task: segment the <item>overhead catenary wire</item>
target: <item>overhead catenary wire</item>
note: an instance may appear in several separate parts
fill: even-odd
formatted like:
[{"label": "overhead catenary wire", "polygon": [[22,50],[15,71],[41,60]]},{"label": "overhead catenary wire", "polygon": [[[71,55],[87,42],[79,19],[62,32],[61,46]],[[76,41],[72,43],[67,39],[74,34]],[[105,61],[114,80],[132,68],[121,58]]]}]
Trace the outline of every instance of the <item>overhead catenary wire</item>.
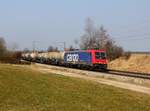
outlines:
[{"label": "overhead catenary wire", "polygon": [[144,40],[148,39],[146,40],[150,39],[150,35],[149,37],[143,37],[145,36],[141,37],[137,37],[127,38],[114,38],[112,39],[119,40],[128,40],[126,41],[131,40]]}]

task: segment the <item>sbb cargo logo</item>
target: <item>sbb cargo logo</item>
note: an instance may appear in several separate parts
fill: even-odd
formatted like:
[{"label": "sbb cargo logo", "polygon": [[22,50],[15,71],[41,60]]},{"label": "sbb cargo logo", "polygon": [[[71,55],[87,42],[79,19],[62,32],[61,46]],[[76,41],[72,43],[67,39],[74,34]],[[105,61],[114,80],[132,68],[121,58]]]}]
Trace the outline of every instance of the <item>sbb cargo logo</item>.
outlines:
[{"label": "sbb cargo logo", "polygon": [[75,62],[79,61],[79,55],[77,54],[68,54],[67,57],[67,61],[71,62]]}]

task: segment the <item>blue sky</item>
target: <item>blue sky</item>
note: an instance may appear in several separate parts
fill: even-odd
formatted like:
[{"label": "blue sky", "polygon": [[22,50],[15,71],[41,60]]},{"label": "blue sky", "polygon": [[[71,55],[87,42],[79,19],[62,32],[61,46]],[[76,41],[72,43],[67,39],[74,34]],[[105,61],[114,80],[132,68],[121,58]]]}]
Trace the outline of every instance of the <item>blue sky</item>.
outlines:
[{"label": "blue sky", "polygon": [[74,40],[79,38],[84,32],[85,20],[88,16],[94,21],[96,26],[103,25],[107,30],[111,37],[115,38],[115,39],[119,45],[123,46],[125,50],[140,51],[150,51],[150,0],[90,0],[33,0],[0,0],[0,36],[5,38],[7,42],[8,46],[10,46],[15,43],[17,43],[20,49],[28,48],[32,49],[32,42],[36,40],[36,49],[47,49],[48,45],[53,45],[61,47],[63,44],[58,42],[66,42],[68,46],[74,44]]}]

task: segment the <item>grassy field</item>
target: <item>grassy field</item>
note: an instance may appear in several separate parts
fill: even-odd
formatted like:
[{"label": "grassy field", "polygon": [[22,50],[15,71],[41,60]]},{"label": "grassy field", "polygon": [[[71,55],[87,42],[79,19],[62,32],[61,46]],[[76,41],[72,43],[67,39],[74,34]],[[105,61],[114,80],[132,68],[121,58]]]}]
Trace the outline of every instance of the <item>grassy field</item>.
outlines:
[{"label": "grassy field", "polygon": [[88,81],[69,77],[62,76],[54,74],[44,74],[31,70],[30,68],[17,66],[7,65],[1,64],[0,67],[0,111],[150,111],[150,96],[130,91],[117,88]]}]

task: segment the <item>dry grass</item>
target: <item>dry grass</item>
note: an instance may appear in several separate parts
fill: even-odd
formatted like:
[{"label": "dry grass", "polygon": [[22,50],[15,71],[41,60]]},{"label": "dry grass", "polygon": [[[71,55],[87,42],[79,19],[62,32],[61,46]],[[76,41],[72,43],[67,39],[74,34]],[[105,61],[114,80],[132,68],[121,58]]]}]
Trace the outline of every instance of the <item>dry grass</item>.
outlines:
[{"label": "dry grass", "polygon": [[146,73],[150,73],[150,55],[142,54],[132,54],[130,58],[127,60],[123,58],[120,58],[113,61],[109,63],[109,68],[119,70],[131,71],[138,72]]}]

